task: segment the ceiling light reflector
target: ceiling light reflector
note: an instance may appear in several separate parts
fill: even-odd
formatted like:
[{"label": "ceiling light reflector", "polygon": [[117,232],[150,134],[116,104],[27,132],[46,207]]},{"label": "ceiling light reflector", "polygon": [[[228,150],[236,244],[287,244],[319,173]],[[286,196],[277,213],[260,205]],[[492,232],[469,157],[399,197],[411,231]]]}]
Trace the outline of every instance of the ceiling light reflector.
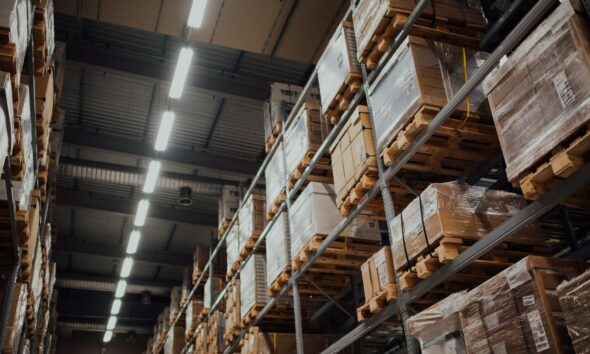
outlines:
[{"label": "ceiling light reflector", "polygon": [[134,222],[135,227],[140,227],[144,225],[145,223],[149,207],[149,202],[147,199],[143,199],[139,202],[136,216]]},{"label": "ceiling light reflector", "polygon": [[175,118],[175,114],[170,111],[165,111],[162,117],[159,128],[158,133],[155,144],[155,150],[161,152],[166,150],[172,129],[174,122]]},{"label": "ceiling light reflector", "polygon": [[188,74],[191,64],[193,56],[193,49],[185,47],[181,49],[178,60],[172,80],[169,93],[169,97],[173,99],[179,99],[182,95],[182,94]]},{"label": "ceiling light reflector", "polygon": [[126,252],[128,254],[133,254],[137,251],[141,235],[140,231],[136,230],[135,230],[131,232]]},{"label": "ceiling light reflector", "polygon": [[125,295],[127,284],[128,283],[124,280],[119,280],[116,290],[115,295],[116,298],[121,298]]},{"label": "ceiling light reflector", "polygon": [[157,181],[161,166],[161,162],[153,160],[155,161],[151,161],[148,170],[145,181],[144,182],[143,192],[148,194],[153,192]]},{"label": "ceiling light reflector", "polygon": [[201,27],[204,18],[204,14],[207,6],[207,0],[193,0],[191,10],[189,15],[188,24],[189,27],[197,29]]}]

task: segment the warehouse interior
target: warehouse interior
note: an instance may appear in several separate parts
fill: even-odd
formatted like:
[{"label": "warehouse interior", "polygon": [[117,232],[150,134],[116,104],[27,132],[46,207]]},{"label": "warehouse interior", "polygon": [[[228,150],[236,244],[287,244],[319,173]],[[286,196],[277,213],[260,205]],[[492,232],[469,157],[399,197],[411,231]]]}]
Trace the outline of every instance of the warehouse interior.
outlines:
[{"label": "warehouse interior", "polygon": [[161,354],[502,353],[583,353],[590,345],[590,7],[584,0],[248,0],[7,0],[0,5],[0,110],[7,124],[0,131],[0,159],[4,159],[0,192],[0,354],[39,353]]}]

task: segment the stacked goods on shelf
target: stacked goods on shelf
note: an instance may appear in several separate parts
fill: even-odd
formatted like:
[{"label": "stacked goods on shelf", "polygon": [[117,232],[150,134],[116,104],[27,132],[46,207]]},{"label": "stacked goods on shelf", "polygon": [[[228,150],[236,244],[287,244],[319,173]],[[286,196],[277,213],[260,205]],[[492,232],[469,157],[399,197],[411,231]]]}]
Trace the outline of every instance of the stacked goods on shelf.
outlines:
[{"label": "stacked goods on shelf", "polygon": [[244,260],[245,258],[252,249],[264,227],[265,219],[265,196],[260,194],[251,193],[241,206],[238,217],[239,221],[239,226],[238,230],[239,238],[239,259]]},{"label": "stacked goods on shelf", "polygon": [[247,262],[244,266],[240,274],[240,289],[239,293],[240,301],[240,315],[242,327],[246,326],[253,319],[257,316],[259,312],[269,300],[267,293],[266,272],[266,263],[265,256],[261,254],[254,254]]},{"label": "stacked goods on shelf", "polygon": [[154,352],[158,353],[164,345],[166,332],[170,329],[169,323],[170,309],[169,307],[165,307],[163,311],[160,313],[154,326],[153,336],[154,340]]},{"label": "stacked goods on shelf", "polygon": [[285,182],[287,177],[285,168],[284,143],[280,141],[279,146],[274,154],[271,158],[267,167],[265,170],[266,213],[266,219],[269,220],[277,213],[281,204],[286,199]]},{"label": "stacked goods on shelf", "polygon": [[[570,279],[580,273],[584,265],[577,262],[532,256],[528,256],[464,295],[455,295],[455,299],[439,306],[434,317],[449,322],[449,326],[439,326],[437,322],[428,324],[429,316],[419,314],[410,320],[410,331],[414,330],[419,336],[425,330],[439,328],[438,337],[448,344],[456,352],[476,353],[487,352],[508,352],[516,354],[522,353],[539,352],[557,353],[572,352],[572,345],[566,329],[555,291],[560,282]],[[455,312],[460,320],[460,326],[457,325]],[[454,335],[459,329],[461,336]],[[439,345],[444,347],[445,343]]]},{"label": "stacked goods on shelf", "polygon": [[[498,133],[506,165],[506,173],[510,182],[520,186],[526,199],[536,200],[547,191],[554,188],[583,165],[587,160],[590,149],[590,116],[587,112],[590,106],[590,36],[588,19],[584,15],[581,3],[577,1],[563,1],[522,43],[508,58],[506,62],[487,78],[484,83]],[[587,191],[583,196],[574,196],[569,202],[574,205],[588,205]]]},{"label": "stacked goods on shelf", "polygon": [[266,271],[268,290],[268,295],[273,296],[280,291],[285,283],[289,280],[291,273],[291,254],[289,234],[287,230],[288,222],[287,212],[281,212],[267,234],[265,240],[267,248],[266,257]]},{"label": "stacked goods on shelf", "polygon": [[223,338],[223,334],[225,331],[225,324],[223,314],[221,311],[217,310],[212,313],[208,322],[208,344],[206,353],[211,354],[217,354],[224,353],[226,346]]},{"label": "stacked goods on shelf", "polygon": [[[19,342],[24,321],[26,316],[27,300],[27,288],[26,284],[16,283],[10,300],[9,301],[10,304],[6,332],[3,343],[1,343],[0,352],[3,353],[17,353]],[[0,284],[0,303],[4,304],[6,300],[7,284],[4,280]]]},{"label": "stacked goods on shelf", "polygon": [[[245,335],[241,349],[241,354],[290,354],[296,352],[296,339],[294,333],[280,333],[264,332],[258,327],[251,327],[248,333]],[[330,345],[336,338],[330,335],[310,334],[303,334],[303,345],[305,349],[305,353],[314,354],[318,354]],[[340,353],[348,354],[352,353],[352,349],[344,349]]]},{"label": "stacked goods on shelf", "polygon": [[361,267],[361,271],[365,301],[366,302],[357,309],[357,316],[359,321],[364,321],[372,314],[379,312],[384,306],[397,298],[397,292],[391,248],[389,246],[385,246],[369,258]]},{"label": "stacked goods on shelf", "polygon": [[[398,35],[416,5],[417,1],[385,0],[360,0],[356,5],[353,11],[353,19],[358,51],[358,60],[371,70],[376,67],[384,53],[388,51],[394,37]],[[487,30],[488,26],[479,1],[455,0],[443,0],[426,7],[416,22],[411,28],[410,34],[475,49]]]},{"label": "stacked goods on shelf", "polygon": [[225,296],[224,331],[223,340],[228,344],[232,343],[234,340],[240,336],[241,325],[240,306],[240,281],[236,278],[228,288],[228,290]]},{"label": "stacked goods on shelf", "polygon": [[218,239],[221,239],[228,227],[238,208],[239,204],[239,191],[237,186],[229,185],[224,185],[218,202],[218,216],[219,220],[218,227]]},{"label": "stacked goods on shelf", "polygon": [[192,337],[200,322],[199,317],[203,310],[203,301],[194,298],[188,302],[187,308],[185,314],[185,343]]},{"label": "stacked goods on shelf", "polygon": [[226,280],[230,280],[232,276],[236,273],[240,266],[240,259],[239,254],[240,250],[239,227],[238,223],[236,221],[231,227],[227,233],[226,242],[227,265],[226,276]]},{"label": "stacked goods on shelf", "polygon": [[[455,258],[464,250],[517,213],[527,205],[521,196],[503,191],[489,190],[483,187],[471,186],[461,182],[448,182],[437,184],[432,184],[404,209],[402,213],[397,215],[390,224],[394,266],[399,275],[401,289],[411,288],[422,279],[426,279],[443,264]],[[548,254],[548,249],[538,224],[531,223],[505,240],[503,244],[495,248],[479,259],[474,261],[459,274],[447,279],[447,283],[455,282],[462,285],[479,283],[512,264],[526,254]]]},{"label": "stacked goods on shelf", "polygon": [[2,121],[0,133],[0,162],[4,167],[4,162],[7,157],[11,155],[15,142],[14,118],[15,112],[15,103],[13,102],[12,87],[10,80],[10,74],[0,71],[0,108],[2,115],[5,119]]},{"label": "stacked goods on shelf", "polygon": [[184,335],[182,326],[174,326],[169,329],[167,337],[165,341],[164,347],[164,354],[180,354],[184,346]]},{"label": "stacked goods on shelf", "polygon": [[12,97],[17,100],[19,96],[19,85],[21,81],[21,75],[25,59],[33,22],[33,15],[29,0],[9,0],[0,2],[0,70],[10,73],[13,93]]},{"label": "stacked goods on shelf", "polygon": [[[369,89],[369,93],[375,127],[377,148],[387,166],[393,165],[398,157],[413,143],[416,136],[428,126],[434,117],[483,63],[487,55],[471,50],[409,35],[398,49]],[[422,180],[437,182],[434,175],[450,179],[469,176],[498,153],[498,140],[482,90],[478,88],[471,93],[469,97],[416,153],[411,158],[403,167],[399,176],[411,182]],[[411,187],[420,191],[426,186],[422,184]],[[406,177],[403,172],[412,173]]]},{"label": "stacked goods on shelf", "polygon": [[193,272],[192,267],[185,267],[183,275],[183,280],[181,288],[181,292],[180,305],[181,307],[184,306],[189,299],[189,295],[191,290],[192,290],[192,280]]},{"label": "stacked goods on shelf", "polygon": [[347,110],[353,97],[362,88],[362,70],[357,58],[357,52],[354,33],[351,22],[343,22],[337,29],[327,46],[322,56],[317,65],[318,79],[321,101],[322,113],[332,124],[336,124],[343,112]]},{"label": "stacked goods on shelf", "polygon": [[182,288],[178,286],[177,287],[173,287],[171,290],[170,297],[170,310],[169,317],[168,321],[171,326],[176,319],[178,317],[181,305],[180,303],[181,301]]},{"label": "stacked goods on shelf", "polygon": [[198,353],[207,353],[208,335],[208,330],[207,323],[201,323],[198,327],[195,333],[195,352]]},{"label": "stacked goods on shelf", "polygon": [[[329,123],[320,112],[319,106],[308,103],[304,103],[293,121],[286,129],[284,134],[286,170],[288,177],[288,184],[291,189],[300,178],[303,172],[309,165],[321,145],[330,132],[331,128]],[[318,162],[311,173],[306,180],[327,183],[332,183],[332,175],[329,154],[326,153]]]},{"label": "stacked goods on shelf", "polygon": [[[210,249],[208,246],[198,245],[195,250],[193,256],[192,279],[192,284],[194,285],[202,274],[209,259],[209,255]],[[221,249],[217,254],[212,263],[213,270],[216,275],[222,274],[225,267],[226,260],[225,252]],[[209,270],[208,268],[203,277],[201,284],[202,285],[209,275]]]},{"label": "stacked goods on shelf", "polygon": [[41,1],[36,1],[34,20],[32,29],[33,39],[35,46],[35,50],[34,54],[35,60],[35,69],[37,73],[44,73],[47,68],[50,67],[55,47],[54,15],[53,0],[43,0]]},{"label": "stacked goods on shelf", "polygon": [[586,271],[585,273],[571,280],[564,282],[557,287],[557,294],[564,316],[570,338],[575,352],[581,354],[585,354],[590,353],[590,271]]},{"label": "stacked goods on shelf", "polygon": [[[263,107],[264,119],[265,145],[266,152],[270,151],[280,133],[287,122],[287,120],[303,89],[299,86],[285,83],[272,83],[270,89],[270,96],[265,102]],[[319,103],[319,93],[317,89],[311,88],[304,98],[304,102]]]},{"label": "stacked goods on shelf", "polygon": [[[368,108],[360,104],[355,109],[352,117],[343,128],[330,147],[331,164],[334,176],[334,185],[336,192],[336,199],[338,208],[343,216],[347,216],[359,203],[370,188],[376,183],[378,172],[375,148]],[[384,219],[384,208],[380,198],[374,198],[365,208],[359,216]]]},{"label": "stacked goods on shelf", "polygon": [[[36,322],[41,308],[41,298],[43,287],[43,279],[42,268],[43,262],[41,254],[41,242],[37,242],[36,244],[31,271],[31,276],[30,281],[28,284],[27,319],[27,329],[29,336],[33,336],[37,330],[39,323]],[[36,225],[38,225],[37,221]]]},{"label": "stacked goods on shelf", "polygon": [[[290,234],[292,265],[295,270],[301,269],[309,257],[315,253],[325,238],[343,220],[335,203],[335,196],[333,185],[314,182],[310,182],[293,204],[289,211]],[[353,221],[322,255],[321,260],[314,263],[314,273],[343,274],[358,272],[362,263],[378,250],[381,239],[379,227],[376,221],[360,218]]]},{"label": "stacked goods on shelf", "polygon": [[[203,322],[206,318],[210,311],[217,297],[223,286],[223,282],[221,278],[213,277],[214,279],[208,278],[204,286],[204,294],[203,309],[199,317],[199,322]],[[211,293],[213,289],[213,294]]]}]

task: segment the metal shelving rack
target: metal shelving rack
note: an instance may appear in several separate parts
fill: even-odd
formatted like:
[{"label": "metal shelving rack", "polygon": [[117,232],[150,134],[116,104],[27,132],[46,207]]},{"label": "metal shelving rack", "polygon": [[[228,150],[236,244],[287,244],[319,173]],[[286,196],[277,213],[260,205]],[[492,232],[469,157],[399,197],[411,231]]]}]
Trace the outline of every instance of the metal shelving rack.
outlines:
[{"label": "metal shelving rack", "polygon": [[[553,0],[538,0],[536,4],[492,53],[488,59],[434,118],[428,127],[417,136],[414,141],[392,166],[386,169],[379,158],[378,183],[373,186],[359,204],[325,239],[315,254],[309,258],[301,270],[293,272],[289,280],[275,297],[271,299],[247,328],[242,329],[241,336],[224,353],[231,353],[248,328],[257,325],[290,288],[293,295],[297,354],[303,354],[302,337],[303,333],[300,306],[300,298],[297,286],[297,282],[357,215],[381,192],[386,213],[386,220],[390,221],[395,217],[392,198],[388,187],[391,180],[395,178],[400,169],[449,117],[455,110],[498,64],[501,58],[512,50],[557,1]],[[530,204],[462,253],[455,259],[444,265],[431,276],[407,291],[398,289],[398,299],[388,305],[368,320],[361,323],[322,352],[322,354],[337,353],[356,342],[398,312],[401,312],[404,324],[408,315],[407,306],[485,253],[530,222],[537,219],[587,184],[590,179],[590,162],[585,165],[556,188]],[[232,281],[238,277],[244,265],[259,248],[274,223],[282,212],[287,210],[313,169],[352,115],[354,110],[364,96],[371,111],[369,87],[382,71],[385,63],[389,60],[408,35],[410,29],[432,0],[420,0],[401,31],[392,41],[391,50],[381,59],[377,68],[369,74],[363,66],[364,86],[353,98],[349,106],[318,150],[299,180],[291,190],[287,189],[287,197],[275,215],[266,225],[250,253],[242,263],[237,272],[218,295],[209,312],[209,315],[218,308]],[[256,186],[283,138],[281,132],[241,200],[245,200],[252,192]],[[212,275],[213,260],[225,244],[227,231],[211,253],[211,257],[205,266],[202,274],[190,291],[189,300],[193,297],[208,269]],[[290,126],[303,102],[303,98],[317,80],[317,67],[311,75],[292,111],[285,126]],[[466,181],[474,185],[490,169],[502,162],[501,155],[490,160],[482,170]],[[412,339],[406,337],[407,351],[416,354],[418,350]],[[195,336],[182,349],[183,354],[195,343]],[[182,313],[186,311],[188,303],[181,308],[176,321],[171,326],[176,324]],[[228,230],[236,223],[239,208],[229,226]],[[349,19],[352,9],[344,16],[344,20]]]}]

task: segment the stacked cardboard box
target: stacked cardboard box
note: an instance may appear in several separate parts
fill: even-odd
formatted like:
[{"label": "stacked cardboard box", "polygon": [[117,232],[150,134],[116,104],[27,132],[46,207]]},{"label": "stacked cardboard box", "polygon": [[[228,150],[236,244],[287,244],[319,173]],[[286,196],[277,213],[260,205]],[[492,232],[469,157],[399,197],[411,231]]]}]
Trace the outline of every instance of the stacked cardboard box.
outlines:
[{"label": "stacked cardboard box", "polygon": [[203,310],[203,300],[198,300],[194,298],[188,302],[187,308],[185,314],[185,339],[190,338],[194,333],[199,323],[198,319]]},{"label": "stacked cardboard box", "polygon": [[226,346],[223,338],[223,334],[225,331],[225,324],[222,311],[217,310],[212,313],[208,322],[208,340],[207,353],[214,354],[220,354],[224,352]]},{"label": "stacked cardboard box", "polygon": [[586,354],[590,353],[590,271],[586,271],[585,273],[571,280],[564,282],[557,287],[557,293],[564,316],[570,338],[571,338],[574,350],[577,354]]},{"label": "stacked cardboard box", "polygon": [[[10,300],[10,311],[8,314],[8,318],[6,332],[2,345],[1,350],[2,353],[17,353],[20,338],[23,324],[26,317],[27,299],[27,286],[21,283],[17,283],[14,288]],[[3,281],[0,285],[0,303],[4,304],[6,300],[7,283]]]},{"label": "stacked cardboard box", "polygon": [[18,97],[18,85],[21,81],[21,76],[32,27],[33,21],[33,12],[29,0],[8,0],[0,2],[0,30],[5,33],[1,44],[10,55],[3,56],[0,62],[0,70],[10,73],[12,77],[13,89],[13,97]]},{"label": "stacked cardboard box", "polygon": [[[269,294],[274,294],[277,287],[281,287],[285,283],[285,278],[290,276],[291,260],[290,237],[287,231],[288,221],[287,212],[282,212],[271,227],[266,236],[266,245],[267,249],[266,256],[266,269],[267,283],[269,287]],[[276,281],[276,287],[272,287]]]},{"label": "stacked cardboard box", "polygon": [[261,254],[254,254],[248,261],[243,268],[240,277],[240,317],[243,319],[249,315],[251,310],[258,306],[264,306],[269,300],[267,293],[266,270],[266,263],[265,256]]},{"label": "stacked cardboard box", "polygon": [[226,279],[229,280],[237,270],[239,267],[240,258],[239,257],[240,249],[239,226],[236,222],[228,231],[226,239],[226,250],[227,258]]},{"label": "stacked cardboard box", "polygon": [[281,141],[275,153],[271,158],[267,167],[265,170],[266,192],[266,218],[269,219],[277,212],[278,208],[285,197],[285,187],[287,175],[285,166],[284,145]]},{"label": "stacked cardboard box", "polygon": [[35,45],[35,58],[36,70],[43,72],[43,70],[51,65],[55,48],[54,12],[53,0],[41,0],[39,1],[34,1],[36,4],[32,32]]},{"label": "stacked cardboard box", "polygon": [[179,286],[171,288],[170,299],[170,310],[169,323],[172,324],[179,314],[180,309],[181,305],[180,306],[182,292],[182,288]]},{"label": "stacked cardboard box", "polygon": [[[506,164],[506,171],[509,181],[520,185],[527,199],[536,199],[547,190],[558,184],[561,179],[570,175],[584,163],[583,156],[588,153],[587,143],[589,134],[587,127],[590,117],[587,113],[590,106],[590,26],[579,1],[563,1],[554,12],[537,27],[509,57],[507,61],[484,81],[484,87],[488,96]],[[528,174],[538,168],[541,174]]]},{"label": "stacked cardboard box", "polygon": [[266,218],[265,199],[264,195],[252,193],[243,202],[238,214],[239,224],[238,232],[239,234],[239,254],[241,258],[245,257],[252,248],[258,237],[262,231]]},{"label": "stacked cardboard box", "polygon": [[239,191],[237,186],[229,185],[224,185],[218,202],[218,220],[219,218],[218,227],[219,227],[218,238],[222,237],[238,208],[239,204]]},{"label": "stacked cardboard box", "polygon": [[375,296],[392,286],[395,290],[395,277],[391,249],[389,246],[385,246],[372,256],[361,266],[361,270],[363,285],[365,300],[366,303]]},{"label": "stacked cardboard box", "polygon": [[175,326],[170,328],[169,332],[164,345],[164,354],[180,354],[184,346],[184,331],[182,326]]},{"label": "stacked cardboard box", "polygon": [[224,319],[225,324],[223,337],[226,343],[230,343],[240,335],[241,324],[240,307],[240,282],[237,278],[230,286],[226,295]]}]

